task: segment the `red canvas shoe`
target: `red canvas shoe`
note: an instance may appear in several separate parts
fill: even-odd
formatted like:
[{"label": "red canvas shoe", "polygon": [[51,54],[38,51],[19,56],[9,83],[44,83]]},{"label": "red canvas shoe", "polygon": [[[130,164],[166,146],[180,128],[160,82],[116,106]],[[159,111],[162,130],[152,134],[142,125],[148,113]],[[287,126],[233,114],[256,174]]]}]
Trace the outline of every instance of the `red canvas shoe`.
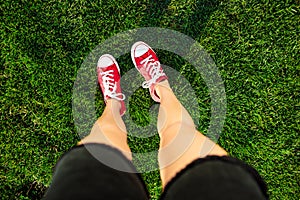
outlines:
[{"label": "red canvas shoe", "polygon": [[160,102],[160,98],[159,97],[154,90],[155,84],[167,79],[167,77],[165,73],[164,73],[159,61],[155,53],[150,46],[143,42],[139,41],[134,44],[131,49],[131,54],[132,60],[136,68],[142,75],[145,79],[145,80],[142,85],[143,88],[149,88],[151,96],[155,102]]},{"label": "red canvas shoe", "polygon": [[124,101],[125,99],[125,95],[121,92],[120,79],[120,69],[118,65],[118,64],[113,56],[108,54],[105,54],[100,57],[97,64],[97,69],[98,81],[100,85],[104,98],[105,102],[109,99],[115,99],[119,101],[120,101],[121,105],[120,112],[121,116],[125,113],[126,109]]}]

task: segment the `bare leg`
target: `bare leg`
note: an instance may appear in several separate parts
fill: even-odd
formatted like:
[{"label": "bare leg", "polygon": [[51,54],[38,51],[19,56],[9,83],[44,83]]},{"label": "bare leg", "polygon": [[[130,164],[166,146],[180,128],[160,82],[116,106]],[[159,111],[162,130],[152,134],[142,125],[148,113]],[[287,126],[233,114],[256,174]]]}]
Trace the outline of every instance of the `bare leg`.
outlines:
[{"label": "bare leg", "polygon": [[132,160],[131,151],[127,143],[127,133],[125,125],[121,117],[120,112],[120,102],[114,99],[108,99],[107,102],[106,107],[102,115],[95,123],[92,129],[90,134],[79,142],[78,145],[82,144],[93,143],[107,144],[121,151],[128,159]]},{"label": "bare leg", "polygon": [[163,187],[165,187],[170,180],[180,171],[186,167],[190,163],[196,159],[210,155],[218,155],[220,156],[227,155],[227,152],[198,131],[196,129],[193,121],[189,114],[176,97],[169,86],[168,81],[164,81],[158,84],[155,87],[157,93],[160,97],[161,101],[158,118],[158,124],[157,124],[160,137],[160,149],[158,157],[160,167],[160,171]]}]

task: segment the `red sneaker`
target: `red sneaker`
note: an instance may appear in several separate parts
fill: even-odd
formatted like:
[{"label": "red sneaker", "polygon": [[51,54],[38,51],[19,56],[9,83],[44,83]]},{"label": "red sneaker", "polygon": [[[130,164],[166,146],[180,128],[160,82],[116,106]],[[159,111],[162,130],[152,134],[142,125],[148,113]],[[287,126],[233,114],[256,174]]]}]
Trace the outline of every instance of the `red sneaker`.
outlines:
[{"label": "red sneaker", "polygon": [[145,79],[145,80],[142,85],[143,88],[149,88],[151,96],[155,102],[160,102],[160,98],[159,97],[154,90],[155,84],[167,79],[168,79],[165,73],[164,73],[159,61],[155,53],[150,46],[143,42],[139,41],[134,44],[131,49],[131,54],[132,60],[135,66]]},{"label": "red sneaker", "polygon": [[120,112],[121,116],[125,113],[126,109],[124,101],[125,99],[125,95],[121,92],[120,79],[120,69],[118,65],[118,64],[113,56],[108,54],[105,54],[100,57],[97,64],[97,69],[98,81],[100,85],[104,98],[105,102],[109,99],[115,99],[119,101],[120,101],[121,105]]}]

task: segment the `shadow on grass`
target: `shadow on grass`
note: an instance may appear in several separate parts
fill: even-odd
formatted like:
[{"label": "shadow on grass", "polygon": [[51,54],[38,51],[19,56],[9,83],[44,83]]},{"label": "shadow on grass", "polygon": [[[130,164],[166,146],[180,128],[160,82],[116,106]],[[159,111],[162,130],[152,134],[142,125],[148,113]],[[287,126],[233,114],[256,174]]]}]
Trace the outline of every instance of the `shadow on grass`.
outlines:
[{"label": "shadow on grass", "polygon": [[199,0],[192,4],[184,2],[178,3],[174,3],[169,0],[165,1],[161,1],[151,0],[147,7],[146,14],[143,21],[139,26],[150,27],[159,27],[172,29],[178,31],[191,37],[196,39],[205,27],[210,17],[214,12],[220,8],[221,4],[219,0]]},{"label": "shadow on grass", "polygon": [[34,181],[35,182],[28,183],[21,188],[20,188],[19,192],[20,196],[22,195],[27,197],[33,200],[38,200],[42,198],[47,188],[45,186],[38,183]]}]

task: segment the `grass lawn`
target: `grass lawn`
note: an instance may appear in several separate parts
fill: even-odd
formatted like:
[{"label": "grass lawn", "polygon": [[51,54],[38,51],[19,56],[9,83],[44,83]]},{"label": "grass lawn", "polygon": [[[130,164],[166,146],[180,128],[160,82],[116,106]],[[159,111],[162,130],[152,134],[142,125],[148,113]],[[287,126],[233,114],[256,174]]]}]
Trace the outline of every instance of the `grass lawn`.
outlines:
[{"label": "grass lawn", "polygon": [[[299,200],[299,185],[299,138],[300,120],[299,111],[300,65],[299,61],[300,35],[299,0],[166,0],[162,1],[148,0],[131,1],[115,0],[102,0],[100,2],[81,0],[20,1],[0,0],[1,21],[0,38],[1,63],[0,80],[0,199],[40,199],[51,180],[53,166],[62,154],[78,142],[79,137],[76,131],[72,114],[72,89],[78,71],[83,61],[96,46],[117,33],[141,27],[158,27],[176,30],[193,38],[203,46],[215,61],[225,85],[227,101],[227,113],[224,128],[218,143],[226,149],[231,155],[240,159],[255,167],[267,183],[271,199]],[[190,83],[195,90],[201,110],[198,129],[205,134],[209,123],[210,111],[210,101],[208,89],[200,76],[196,74],[192,67],[181,58],[168,52],[159,51],[160,60],[180,72]],[[154,104],[146,90],[138,89],[130,102],[129,112],[137,124],[143,126],[149,124],[149,107]],[[146,152],[158,149],[158,136],[147,138],[129,137],[129,143],[133,152]],[[154,171],[142,174],[153,199],[158,199],[161,191],[159,173]],[[133,68],[129,54],[118,59],[123,73]],[[98,116],[103,112],[104,104],[98,91],[96,107]]]}]

